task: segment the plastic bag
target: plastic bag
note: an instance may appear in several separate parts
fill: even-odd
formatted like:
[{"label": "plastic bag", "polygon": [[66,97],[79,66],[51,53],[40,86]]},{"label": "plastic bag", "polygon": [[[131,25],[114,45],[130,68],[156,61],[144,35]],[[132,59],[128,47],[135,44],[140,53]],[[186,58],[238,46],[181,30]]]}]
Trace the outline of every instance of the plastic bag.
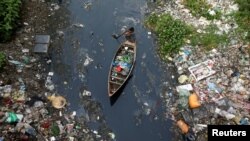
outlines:
[{"label": "plastic bag", "polygon": [[6,122],[11,123],[21,121],[23,117],[24,116],[20,114],[16,114],[12,112],[6,112],[5,115],[7,117]]},{"label": "plastic bag", "polygon": [[189,130],[189,126],[182,120],[178,120],[177,122],[177,126],[181,129],[182,133],[186,134],[186,132],[187,134]]},{"label": "plastic bag", "polygon": [[189,104],[190,108],[197,108],[201,106],[200,101],[199,103],[199,99],[197,95],[197,94],[194,93],[190,95],[189,98]]}]

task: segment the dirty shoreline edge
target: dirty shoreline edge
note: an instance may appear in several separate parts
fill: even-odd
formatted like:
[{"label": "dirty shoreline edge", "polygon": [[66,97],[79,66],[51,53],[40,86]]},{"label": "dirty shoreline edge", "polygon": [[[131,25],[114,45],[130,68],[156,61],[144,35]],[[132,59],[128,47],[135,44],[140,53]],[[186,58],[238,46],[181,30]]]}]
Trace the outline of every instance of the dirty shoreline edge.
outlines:
[{"label": "dirty shoreline edge", "polygon": [[[56,44],[61,37],[61,33],[57,30],[62,29],[68,25],[67,18],[68,14],[66,9],[67,3],[60,5],[57,0],[46,1],[36,0],[23,0],[23,8],[21,13],[22,17],[22,21],[21,25],[12,41],[6,43],[0,44],[1,49],[8,57],[8,62],[1,74],[0,80],[3,81],[0,92],[1,108],[0,107],[1,117],[0,138],[6,140],[20,139],[37,140],[86,140],[90,141],[99,140],[113,140],[115,137],[111,130],[106,126],[105,122],[101,122],[103,129],[92,130],[88,126],[89,117],[81,116],[75,116],[76,113],[69,110],[65,106],[64,108],[58,107],[53,102],[54,97],[49,99],[46,98],[53,94],[59,95],[54,89],[53,83],[48,86],[48,79],[52,73],[50,72],[51,66],[51,50],[60,50],[60,47],[56,47]],[[50,46],[48,52],[39,54],[33,52],[34,46],[34,41],[37,34],[50,35],[51,39]],[[88,95],[82,98],[84,102],[92,107],[95,103]],[[21,116],[22,118],[13,120],[9,123],[5,121],[5,118],[9,118],[8,115]],[[59,12],[64,12],[65,14],[60,16],[60,18],[57,17]],[[54,22],[56,19],[57,23]]]}]

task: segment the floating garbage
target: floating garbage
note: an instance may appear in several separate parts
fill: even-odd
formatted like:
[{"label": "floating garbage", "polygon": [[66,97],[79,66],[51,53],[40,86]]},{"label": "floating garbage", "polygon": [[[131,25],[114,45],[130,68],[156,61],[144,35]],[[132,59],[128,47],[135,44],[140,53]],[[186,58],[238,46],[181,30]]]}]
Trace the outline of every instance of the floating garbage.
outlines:
[{"label": "floating garbage", "polygon": [[115,139],[115,134],[111,132],[112,133],[108,133],[109,136],[113,139]]},{"label": "floating garbage", "polygon": [[88,66],[93,60],[94,59],[90,58],[87,54],[86,56],[86,60],[85,58],[84,66]]},{"label": "floating garbage", "polygon": [[55,87],[52,81],[52,78],[49,76],[48,76],[45,83],[45,86],[48,90],[53,91]]},{"label": "floating garbage", "polygon": [[86,27],[82,24],[78,23],[72,25],[79,28],[81,28]]},{"label": "floating garbage", "polygon": [[86,90],[84,90],[82,94],[84,96],[91,96],[91,92]]},{"label": "floating garbage", "polygon": [[177,126],[181,129],[182,133],[186,134],[186,132],[187,134],[189,130],[189,126],[182,120],[178,120],[177,122]]},{"label": "floating garbage", "polygon": [[60,96],[57,96],[54,95],[46,97],[49,98],[47,99],[51,101],[54,108],[59,109],[63,108],[66,104],[66,99],[64,97]]}]

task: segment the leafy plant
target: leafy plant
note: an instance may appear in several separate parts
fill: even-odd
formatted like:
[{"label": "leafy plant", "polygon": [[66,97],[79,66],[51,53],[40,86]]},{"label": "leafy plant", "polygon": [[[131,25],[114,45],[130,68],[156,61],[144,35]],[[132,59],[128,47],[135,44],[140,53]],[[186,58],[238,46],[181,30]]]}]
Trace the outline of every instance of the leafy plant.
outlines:
[{"label": "leafy plant", "polygon": [[197,17],[202,16],[208,19],[209,20],[218,19],[220,18],[222,14],[220,10],[218,9],[213,8],[205,1],[207,0],[184,0],[183,3],[186,7],[188,7],[192,15],[197,16]]},{"label": "leafy plant", "polygon": [[171,17],[171,15],[167,14],[163,14],[159,15],[155,14],[151,14],[145,21],[145,25],[154,32],[155,32],[157,36],[157,40],[160,47],[159,49],[160,53],[161,56],[165,56],[170,54],[178,52],[180,48],[184,43],[184,39],[191,33],[191,27],[190,27],[186,25],[182,22],[180,20],[176,20]]},{"label": "leafy plant", "polygon": [[240,31],[237,33],[247,33],[247,35],[242,35],[243,39],[247,40],[249,43],[250,39],[250,27],[249,29],[250,25],[250,0],[235,0],[239,7],[239,8],[238,12],[235,13],[235,18],[240,28],[238,30]]},{"label": "leafy plant", "polygon": [[1,0],[0,3],[0,41],[5,41],[9,39],[13,31],[13,30],[16,26],[16,21],[19,16],[19,12],[21,3],[21,0]]},{"label": "leafy plant", "polygon": [[5,66],[6,62],[6,57],[4,53],[2,52],[0,52],[0,70]]}]

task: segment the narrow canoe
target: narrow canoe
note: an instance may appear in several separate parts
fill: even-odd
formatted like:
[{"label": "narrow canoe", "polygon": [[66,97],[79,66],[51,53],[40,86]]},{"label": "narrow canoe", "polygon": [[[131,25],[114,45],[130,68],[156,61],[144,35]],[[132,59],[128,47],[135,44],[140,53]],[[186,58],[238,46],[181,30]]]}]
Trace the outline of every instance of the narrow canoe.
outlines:
[{"label": "narrow canoe", "polygon": [[114,94],[118,92],[128,79],[132,72],[135,64],[136,58],[136,43],[128,42],[130,41],[126,41],[122,43],[121,43],[112,60],[110,67],[108,78],[108,93],[109,97],[113,96]]}]

